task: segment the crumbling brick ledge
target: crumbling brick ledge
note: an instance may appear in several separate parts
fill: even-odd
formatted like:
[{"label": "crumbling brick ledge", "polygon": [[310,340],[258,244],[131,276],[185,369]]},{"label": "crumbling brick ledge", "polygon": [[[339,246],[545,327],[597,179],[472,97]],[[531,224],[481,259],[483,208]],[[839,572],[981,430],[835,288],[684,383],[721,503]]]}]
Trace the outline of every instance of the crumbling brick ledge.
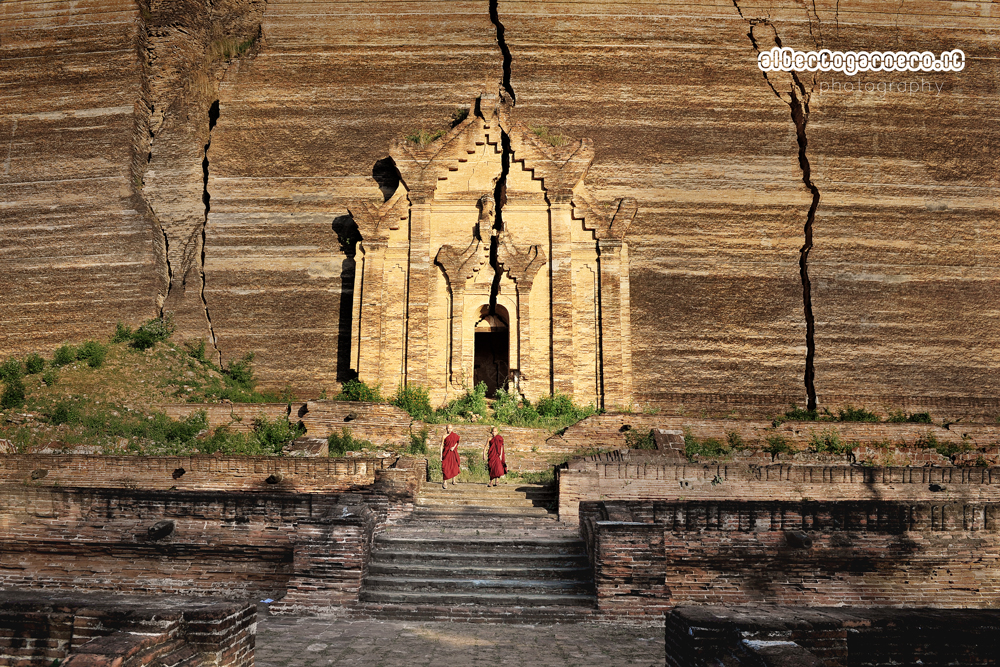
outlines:
[{"label": "crumbling brick ledge", "polygon": [[93,595],[0,591],[0,667],[49,667],[55,660],[65,667],[139,667],[150,664],[184,664],[220,667],[253,667],[257,614],[256,605],[251,603],[172,597],[144,598],[101,594]]}]

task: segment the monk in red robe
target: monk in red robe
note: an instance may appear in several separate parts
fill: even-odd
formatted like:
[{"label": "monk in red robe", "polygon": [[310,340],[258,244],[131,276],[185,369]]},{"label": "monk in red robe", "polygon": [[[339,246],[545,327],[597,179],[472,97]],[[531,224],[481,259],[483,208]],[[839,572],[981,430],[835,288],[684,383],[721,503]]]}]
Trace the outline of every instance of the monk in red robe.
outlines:
[{"label": "monk in red robe", "polygon": [[491,430],[491,438],[488,443],[484,448],[483,457],[487,464],[490,480],[487,486],[497,486],[497,480],[505,475],[507,471],[503,438],[498,433],[498,428],[494,426]]},{"label": "monk in red robe", "polygon": [[456,477],[460,471],[460,459],[457,450],[460,436],[452,431],[452,424],[446,425],[446,432],[442,439],[441,452],[443,479],[442,489],[447,489],[447,481]]}]

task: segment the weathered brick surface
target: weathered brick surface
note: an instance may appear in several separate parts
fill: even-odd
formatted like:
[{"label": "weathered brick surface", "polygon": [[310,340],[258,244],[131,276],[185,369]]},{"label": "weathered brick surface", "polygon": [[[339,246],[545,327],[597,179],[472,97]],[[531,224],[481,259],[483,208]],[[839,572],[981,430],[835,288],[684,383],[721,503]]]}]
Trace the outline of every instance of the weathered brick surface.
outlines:
[{"label": "weathered brick surface", "polygon": [[[374,526],[412,510],[413,498],[398,494],[394,505],[386,496],[350,494],[320,496],[301,494],[240,494],[213,492],[139,491],[108,489],[39,489],[7,486],[0,496],[0,588],[34,588],[131,593],[171,593],[230,597],[260,594],[280,595],[292,577],[303,586],[317,568],[297,555],[306,543],[320,556],[339,550],[362,560],[364,551],[356,548],[357,540],[370,540]],[[150,534],[150,528],[163,521],[173,522],[173,529],[161,539]],[[356,586],[360,584],[360,566],[354,565]],[[357,516],[366,517],[359,534]],[[315,536],[313,526],[323,526]]]},{"label": "weathered brick surface", "polygon": [[610,453],[596,457],[602,460],[579,460],[571,462],[569,469],[558,469],[559,505],[560,521],[577,521],[579,503],[586,500],[701,499],[726,500],[917,500],[941,502],[1000,500],[1000,467],[887,467],[881,468],[841,465],[754,465],[742,463],[680,464],[656,456],[634,455],[620,456]]},{"label": "weathered brick surface", "polygon": [[912,444],[931,434],[940,442],[961,443],[964,437],[969,445],[976,448],[990,447],[1000,442],[1000,424],[953,424],[947,429],[938,425],[905,423],[819,422],[784,422],[775,429],[770,420],[714,419],[619,413],[608,413],[591,416],[569,427],[563,433],[549,438],[550,447],[560,444],[571,451],[589,448],[626,448],[625,434],[630,430],[647,431],[654,428],[673,430],[689,429],[691,434],[699,438],[715,438],[725,442],[728,433],[735,432],[747,443],[763,443],[768,435],[779,433],[793,446],[800,449],[806,448],[813,436],[832,429],[836,430],[844,442],[874,443],[888,440],[895,445],[902,442]]},{"label": "weathered brick surface", "polygon": [[[997,637],[1000,615],[996,610],[962,610],[877,608],[863,609],[755,606],[751,607],[679,607],[668,614],[665,631],[667,667],[704,667],[724,664],[736,667],[822,665],[826,667],[875,666],[909,664],[936,665],[996,665]],[[779,647],[784,649],[784,663],[776,654]]]},{"label": "weathered brick surface", "polygon": [[1000,584],[997,549],[1000,544],[1000,504],[979,502],[791,501],[606,501],[581,504],[581,527],[594,567],[599,609],[610,617],[657,615],[678,604],[730,605],[766,602],[798,606],[844,605],[864,607],[880,605],[962,607],[995,607]]},{"label": "weathered brick surface", "polygon": [[257,404],[239,403],[192,403],[162,404],[157,407],[171,418],[180,420],[200,411],[205,412],[209,427],[214,428],[225,425],[235,431],[250,431],[253,427],[255,418],[263,417],[269,420],[288,418],[291,423],[296,424],[304,412],[305,403],[301,402],[288,403],[261,403]]},{"label": "weathered brick surface", "polygon": [[79,595],[48,592],[45,596],[24,591],[0,591],[0,667],[47,667],[57,660],[71,667],[139,667],[150,664],[173,665],[185,659],[188,666],[251,667],[254,663],[254,641],[256,629],[256,605],[244,602],[210,602],[187,598],[152,599],[107,595]]},{"label": "weathered brick surface", "polygon": [[395,459],[364,458],[324,458],[220,456],[151,456],[43,455],[26,454],[0,457],[0,484],[20,484],[43,487],[73,486],[78,487],[237,491],[296,492],[335,492],[373,484],[376,470],[393,465]]}]

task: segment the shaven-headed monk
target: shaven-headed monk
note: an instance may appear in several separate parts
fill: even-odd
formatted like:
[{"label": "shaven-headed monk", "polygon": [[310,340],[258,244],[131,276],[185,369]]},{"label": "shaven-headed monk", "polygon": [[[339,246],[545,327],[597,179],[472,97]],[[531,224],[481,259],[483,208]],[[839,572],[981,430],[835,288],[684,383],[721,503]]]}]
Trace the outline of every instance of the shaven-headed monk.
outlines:
[{"label": "shaven-headed monk", "polygon": [[492,437],[484,448],[483,457],[487,464],[490,480],[487,486],[497,486],[497,480],[505,475],[507,471],[505,460],[504,442],[502,437],[498,433],[498,429],[495,425],[491,430]]},{"label": "shaven-headed monk", "polygon": [[447,489],[447,481],[456,477],[460,471],[460,461],[457,449],[460,438],[459,434],[452,432],[452,424],[446,424],[446,432],[442,439],[441,452],[443,479],[442,489]]}]

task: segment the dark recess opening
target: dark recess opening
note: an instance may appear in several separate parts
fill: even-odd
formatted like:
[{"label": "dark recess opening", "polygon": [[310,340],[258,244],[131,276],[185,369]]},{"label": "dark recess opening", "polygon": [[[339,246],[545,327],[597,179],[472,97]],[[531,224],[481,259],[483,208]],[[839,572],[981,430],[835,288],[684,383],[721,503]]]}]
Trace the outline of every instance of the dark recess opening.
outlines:
[{"label": "dark recess opening", "polygon": [[474,337],[474,365],[473,382],[475,386],[484,381],[487,389],[486,396],[495,399],[497,389],[505,387],[510,372],[509,359],[509,333],[507,311],[501,306],[495,306],[495,314],[489,314],[489,306],[483,306],[481,319],[476,323]]}]

